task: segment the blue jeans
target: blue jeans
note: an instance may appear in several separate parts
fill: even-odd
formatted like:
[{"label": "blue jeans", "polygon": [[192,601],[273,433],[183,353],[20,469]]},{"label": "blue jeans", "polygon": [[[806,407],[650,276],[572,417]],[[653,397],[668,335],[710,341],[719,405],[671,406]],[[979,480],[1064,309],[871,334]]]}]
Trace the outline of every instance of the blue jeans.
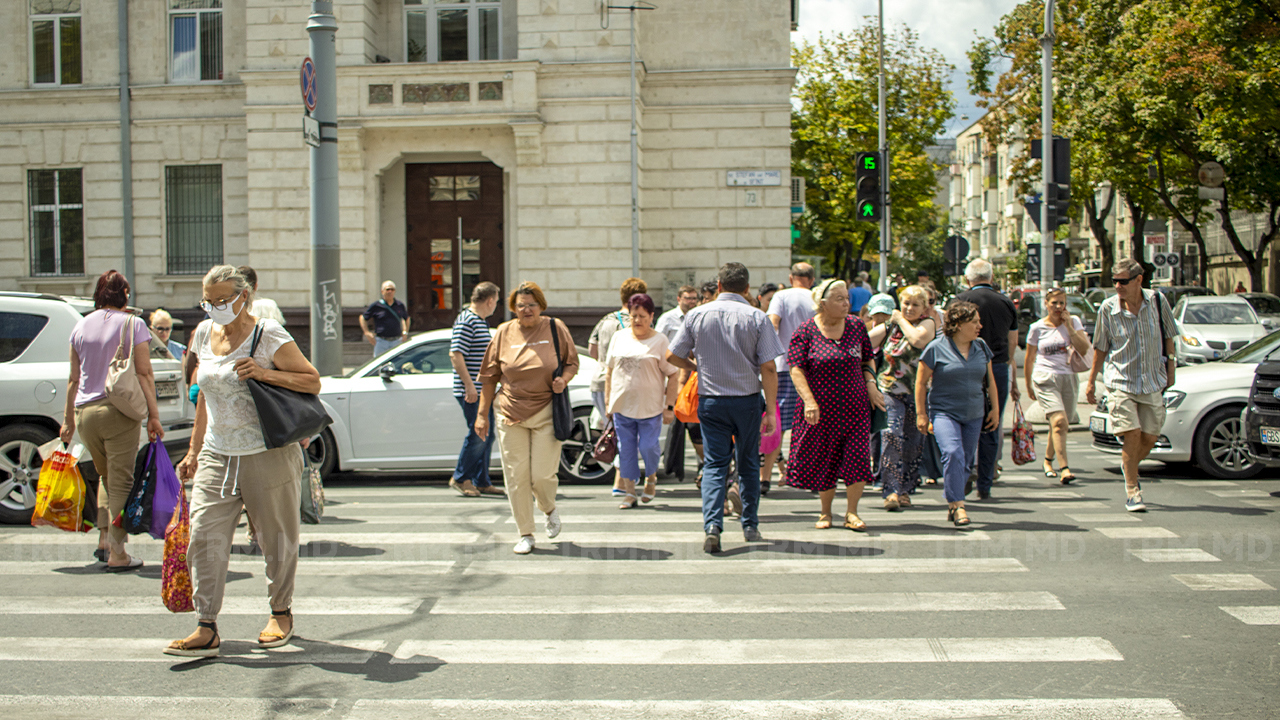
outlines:
[{"label": "blue jeans", "polygon": [[472,480],[477,488],[492,485],[489,473],[489,465],[492,447],[496,434],[493,407],[491,406],[489,414],[489,432],[483,441],[474,433],[474,426],[478,413],[478,402],[470,403],[466,402],[465,397],[455,396],[462,409],[468,428],[468,433],[462,444],[453,478],[456,482],[466,479]]},{"label": "blue jeans", "polygon": [[[998,426],[995,430],[981,433],[978,448],[977,462],[978,472],[976,485],[979,492],[986,493],[990,491],[993,482],[995,466],[1000,456],[1002,427]],[[1009,369],[1006,363],[992,365],[999,397],[999,415],[1002,421],[1005,406],[1009,392],[1008,384],[1009,376]]]},{"label": "blue jeans", "polygon": [[376,337],[373,352],[373,357],[378,357],[387,351],[401,344],[402,338],[398,337],[394,338],[388,338]]},{"label": "blue jeans", "polygon": [[932,418],[933,428],[942,459],[944,495],[947,502],[959,502],[965,500],[964,489],[979,443],[979,436],[984,419],[980,418],[967,421],[959,421],[944,413],[937,413]]},{"label": "blue jeans", "polygon": [[[652,475],[656,475],[659,469],[660,447],[660,439],[662,424],[662,416],[658,415],[647,419],[634,419],[615,412],[613,418],[618,447],[619,471],[623,479],[635,480]],[[639,460],[642,456],[645,467],[645,476],[640,475]]]},{"label": "blue jeans", "polygon": [[760,426],[764,409],[763,398],[759,395],[737,396],[704,396],[700,396],[698,412],[703,442],[705,461],[701,487],[704,529],[708,533],[722,531],[729,465],[734,453],[736,440],[737,470],[743,507],[741,521],[743,528],[755,528],[758,524],[758,507],[760,495]]}]

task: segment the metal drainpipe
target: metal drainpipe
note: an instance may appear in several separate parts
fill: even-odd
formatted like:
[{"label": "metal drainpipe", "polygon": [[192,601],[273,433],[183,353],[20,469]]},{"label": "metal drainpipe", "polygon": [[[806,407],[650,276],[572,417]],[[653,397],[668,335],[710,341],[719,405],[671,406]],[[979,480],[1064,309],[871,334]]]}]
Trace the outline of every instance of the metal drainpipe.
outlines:
[{"label": "metal drainpipe", "polygon": [[137,286],[134,275],[135,267],[132,208],[131,137],[131,119],[129,83],[128,0],[118,0],[119,85],[120,89],[120,138],[122,210],[123,273],[133,289],[132,300],[137,303]]}]

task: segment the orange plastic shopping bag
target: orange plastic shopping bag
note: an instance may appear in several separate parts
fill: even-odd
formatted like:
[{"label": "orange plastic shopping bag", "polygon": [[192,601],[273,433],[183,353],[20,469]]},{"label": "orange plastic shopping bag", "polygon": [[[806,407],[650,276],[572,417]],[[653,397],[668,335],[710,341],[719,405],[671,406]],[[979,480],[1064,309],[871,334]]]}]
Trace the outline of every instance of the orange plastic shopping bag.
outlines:
[{"label": "orange plastic shopping bag", "polygon": [[686,424],[699,424],[698,413],[699,396],[698,391],[698,374],[695,370],[680,391],[673,411],[677,419]]},{"label": "orange plastic shopping bag", "polygon": [[50,526],[71,532],[86,532],[93,527],[84,521],[83,512],[86,499],[86,486],[76,464],[76,457],[59,442],[50,453],[42,453],[45,457],[37,482],[37,496],[31,524],[35,526]]}]

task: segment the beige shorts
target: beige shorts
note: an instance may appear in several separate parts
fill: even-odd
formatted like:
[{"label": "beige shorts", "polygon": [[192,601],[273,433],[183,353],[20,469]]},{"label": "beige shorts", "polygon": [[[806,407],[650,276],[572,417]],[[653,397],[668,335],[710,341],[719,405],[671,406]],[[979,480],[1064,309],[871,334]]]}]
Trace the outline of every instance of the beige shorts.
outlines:
[{"label": "beige shorts", "polygon": [[1033,373],[1032,380],[1037,400],[1047,420],[1056,413],[1065,413],[1069,422],[1078,422],[1077,409],[1078,377],[1075,373],[1055,373],[1039,371]]},{"label": "beige shorts", "polygon": [[1108,395],[1108,402],[1110,422],[1110,433],[1118,435],[1138,428],[1145,434],[1159,437],[1165,418],[1165,408],[1162,392],[1142,394],[1129,393],[1119,390],[1109,390]]}]

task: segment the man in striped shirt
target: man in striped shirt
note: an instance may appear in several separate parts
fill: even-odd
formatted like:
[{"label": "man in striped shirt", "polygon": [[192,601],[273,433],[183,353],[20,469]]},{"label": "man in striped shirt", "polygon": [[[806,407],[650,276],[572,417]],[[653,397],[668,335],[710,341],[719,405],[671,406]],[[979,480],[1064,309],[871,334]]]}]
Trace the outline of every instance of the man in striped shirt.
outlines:
[{"label": "man in striped shirt", "polygon": [[[454,372],[453,393],[462,408],[468,430],[458,457],[456,468],[448,484],[465,497],[477,497],[483,494],[502,495],[502,490],[492,484],[489,474],[489,463],[495,433],[490,433],[482,440],[474,431],[479,402],[478,377],[483,359],[491,339],[490,329],[485,319],[495,312],[500,292],[499,287],[492,282],[481,282],[473,289],[470,304],[460,312],[453,325],[450,346],[450,357]],[[494,419],[491,407],[488,420],[492,428]]]},{"label": "man in striped shirt", "polygon": [[[745,541],[760,542],[757,513],[760,495],[760,436],[772,434],[776,423],[777,370],[773,360],[785,352],[774,328],[763,312],[749,303],[750,279],[746,266],[732,262],[720,267],[717,299],[688,311],[684,325],[668,353],[667,360],[681,369],[698,370],[699,416],[706,460],[701,487],[705,534],[704,553],[719,553],[729,467],[736,443],[737,465],[743,508],[740,516]],[[697,366],[687,358],[697,354]]]},{"label": "man in striped shirt", "polygon": [[1109,432],[1122,439],[1122,466],[1127,492],[1126,509],[1132,512],[1144,511],[1137,466],[1150,452],[1158,439],[1165,417],[1163,392],[1175,383],[1174,337],[1176,330],[1171,312],[1162,293],[1142,289],[1143,266],[1128,257],[1117,262],[1111,274],[1118,293],[1106,299],[1099,309],[1093,343],[1095,353],[1086,386],[1086,399],[1091,404],[1096,403],[1095,384],[1098,374],[1102,372],[1104,385],[1108,390]]}]

